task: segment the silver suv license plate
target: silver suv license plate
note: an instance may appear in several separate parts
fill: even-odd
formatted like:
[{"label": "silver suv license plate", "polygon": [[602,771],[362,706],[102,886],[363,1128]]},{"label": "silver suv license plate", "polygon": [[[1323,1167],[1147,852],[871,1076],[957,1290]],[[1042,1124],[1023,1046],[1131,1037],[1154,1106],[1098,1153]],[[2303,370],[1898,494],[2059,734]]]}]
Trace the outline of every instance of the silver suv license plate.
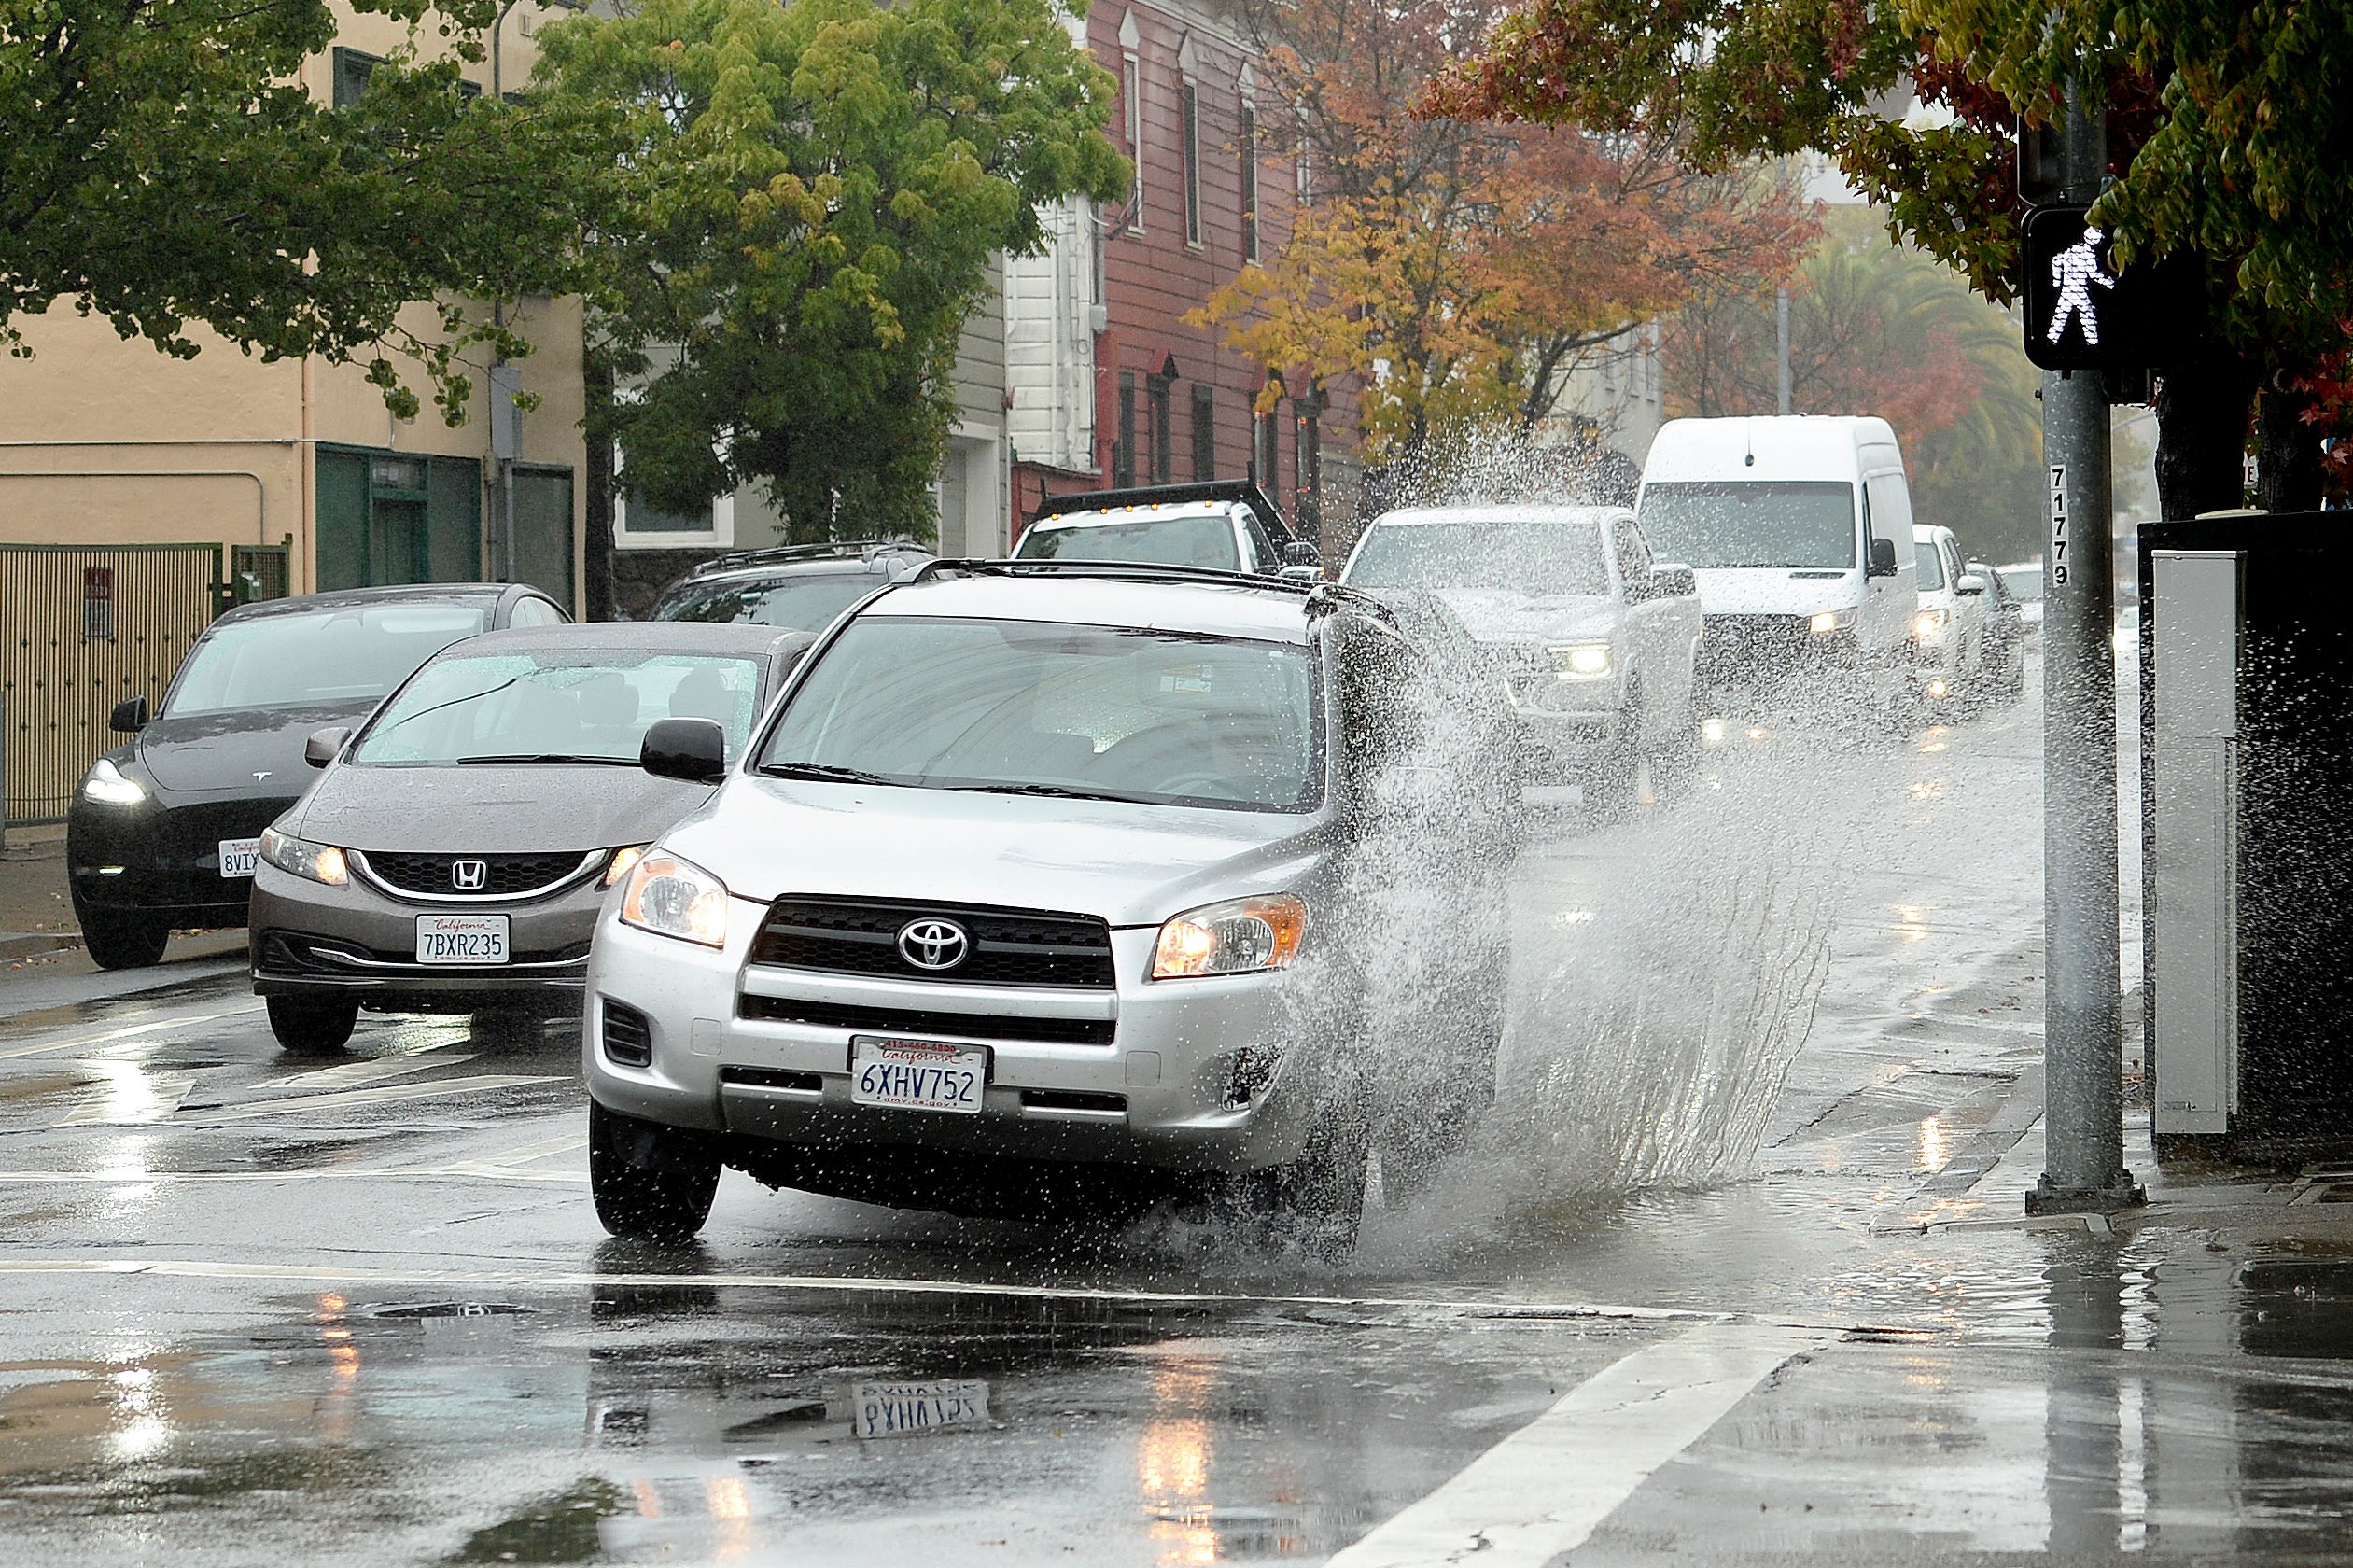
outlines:
[{"label": "silver suv license plate", "polygon": [[984,1046],[870,1036],[851,1037],[851,1088],[854,1104],[975,1114],[982,1109],[982,1092],[987,1079],[987,1051]]}]

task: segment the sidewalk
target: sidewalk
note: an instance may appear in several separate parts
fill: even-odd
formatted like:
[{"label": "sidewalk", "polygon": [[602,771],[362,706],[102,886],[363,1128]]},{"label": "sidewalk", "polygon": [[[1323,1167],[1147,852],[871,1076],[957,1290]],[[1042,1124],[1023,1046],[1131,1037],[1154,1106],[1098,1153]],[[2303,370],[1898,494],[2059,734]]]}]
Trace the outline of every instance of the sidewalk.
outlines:
[{"label": "sidewalk", "polygon": [[7,832],[5,848],[0,848],[0,962],[80,946],[80,940],[67,889],[64,857],[64,829],[61,826],[30,827],[11,825]]}]

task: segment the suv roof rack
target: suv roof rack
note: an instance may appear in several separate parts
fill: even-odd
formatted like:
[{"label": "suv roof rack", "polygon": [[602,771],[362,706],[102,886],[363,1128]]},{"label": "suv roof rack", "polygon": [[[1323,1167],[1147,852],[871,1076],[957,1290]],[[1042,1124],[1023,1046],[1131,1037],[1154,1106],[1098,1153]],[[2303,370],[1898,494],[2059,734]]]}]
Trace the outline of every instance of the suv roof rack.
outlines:
[{"label": "suv roof rack", "polygon": [[1119,488],[1045,497],[1032,515],[1031,523],[1066,512],[1197,502],[1238,502],[1249,505],[1269,530],[1286,539],[1296,537],[1288,521],[1265,490],[1253,480],[1229,480]]},{"label": "suv roof rack", "polygon": [[886,552],[913,552],[928,553],[924,546],[910,540],[864,539],[826,541],[733,552],[699,563],[689,575],[698,577],[747,567],[816,560],[858,558],[863,562]]},{"label": "suv roof rack", "polygon": [[934,558],[907,581],[911,585],[952,576],[1109,578],[1138,581],[1176,582],[1269,590],[1297,595],[1310,616],[1322,615],[1345,603],[1393,625],[1396,623],[1393,609],[1378,598],[1344,585],[1324,581],[1308,581],[1224,568],[1141,562],[998,558]]}]

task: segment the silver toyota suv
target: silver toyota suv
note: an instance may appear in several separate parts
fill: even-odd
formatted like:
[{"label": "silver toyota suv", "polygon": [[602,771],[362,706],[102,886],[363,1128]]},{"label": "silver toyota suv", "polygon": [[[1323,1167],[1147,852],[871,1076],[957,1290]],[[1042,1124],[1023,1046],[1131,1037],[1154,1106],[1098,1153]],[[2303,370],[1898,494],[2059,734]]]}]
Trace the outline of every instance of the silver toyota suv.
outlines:
[{"label": "silver toyota suv", "polygon": [[667,832],[609,894],[593,943],[584,1037],[594,1197],[615,1234],[676,1239],[700,1229],[724,1165],[774,1185],[956,1212],[1055,1219],[1128,1212],[1164,1197],[1202,1197],[1269,1219],[1293,1215],[1325,1241],[1352,1235],[1374,1147],[1390,1193],[1449,1149],[1491,1097],[1506,988],[1498,887],[1514,798],[1508,730],[1433,603],[1176,567],[944,561],[846,616],[807,657],[741,762],[731,764],[717,728],[691,719],[655,724],[643,747],[650,771],[721,785],[706,808]]}]

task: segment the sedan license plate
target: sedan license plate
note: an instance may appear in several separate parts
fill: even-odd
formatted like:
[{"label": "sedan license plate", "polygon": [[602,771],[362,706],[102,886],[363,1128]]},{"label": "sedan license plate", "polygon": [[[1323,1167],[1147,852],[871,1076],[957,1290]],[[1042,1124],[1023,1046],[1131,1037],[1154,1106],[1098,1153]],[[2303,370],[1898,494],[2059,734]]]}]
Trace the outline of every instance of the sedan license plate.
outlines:
[{"label": "sedan license plate", "polygon": [[259,858],[259,839],[256,837],[217,841],[218,873],[222,878],[249,878],[255,875]]},{"label": "sedan license plate", "polygon": [[423,965],[492,965],[508,963],[510,917],[503,915],[416,916],[416,961]]},{"label": "sedan license plate", "polygon": [[982,1109],[982,1090],[987,1079],[987,1050],[982,1046],[868,1036],[851,1037],[852,1100],[856,1104],[975,1114]]}]

